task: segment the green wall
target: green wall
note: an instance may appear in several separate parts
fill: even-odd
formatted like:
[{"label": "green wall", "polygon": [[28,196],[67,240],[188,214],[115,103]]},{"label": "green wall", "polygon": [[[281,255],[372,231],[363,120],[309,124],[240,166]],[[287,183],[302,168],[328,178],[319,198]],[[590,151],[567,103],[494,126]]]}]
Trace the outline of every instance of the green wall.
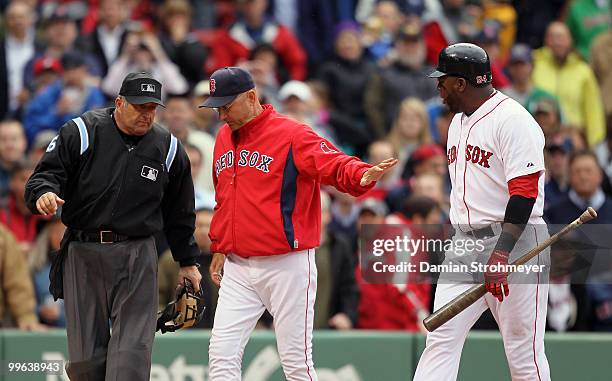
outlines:
[{"label": "green wall", "polygon": [[[357,331],[346,333],[327,331],[317,331],[314,338],[314,357],[320,381],[410,381],[420,354],[425,344],[424,336],[399,332]],[[599,381],[612,381],[612,334],[546,334],[546,349],[552,373],[552,379],[556,381],[570,380]],[[151,379],[158,381],[207,381],[207,349],[210,335],[209,331],[192,330],[173,334],[157,335],[155,341]],[[7,361],[34,361],[44,359],[64,359],[67,353],[65,332],[61,330],[38,333],[25,333],[9,330],[0,330],[0,363],[3,368],[0,372],[0,380],[63,381],[68,379],[60,376],[37,374],[14,374],[7,371]],[[473,332],[468,338],[462,356],[459,380],[477,381],[482,380],[510,380],[500,336],[494,332]],[[255,331],[246,349],[243,364],[243,381],[271,381],[284,380],[277,353],[273,333],[266,331]]]}]

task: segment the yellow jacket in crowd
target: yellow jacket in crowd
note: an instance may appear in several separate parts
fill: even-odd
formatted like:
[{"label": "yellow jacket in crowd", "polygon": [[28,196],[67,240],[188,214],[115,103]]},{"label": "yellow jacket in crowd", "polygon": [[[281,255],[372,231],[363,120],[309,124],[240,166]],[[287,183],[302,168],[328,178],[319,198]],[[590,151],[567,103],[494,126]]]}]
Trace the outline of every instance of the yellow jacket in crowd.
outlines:
[{"label": "yellow jacket in crowd", "polygon": [[38,319],[35,313],[36,303],[32,281],[27,262],[15,239],[12,235],[5,227],[0,225],[0,317],[0,323],[8,310],[15,323],[20,326],[38,322]]},{"label": "yellow jacket in crowd", "polygon": [[601,96],[595,76],[589,65],[585,62],[574,52],[570,53],[563,65],[557,65],[549,48],[545,47],[534,51],[534,70],[532,76],[534,85],[557,96],[560,102],[568,124],[580,128],[584,128],[588,145],[592,147],[600,141],[604,139],[606,130]]},{"label": "yellow jacket in crowd", "polygon": [[486,0],[482,2],[483,8],[483,19],[486,20],[493,19],[499,22],[501,27],[499,34],[500,58],[503,62],[508,58],[511,48],[514,43],[516,35],[516,29],[517,14],[515,8],[510,4],[492,0]]},{"label": "yellow jacket in crowd", "polygon": [[602,34],[594,40],[591,51],[591,64],[595,74],[599,82],[606,115],[612,115],[612,70],[610,66],[612,63],[612,30]]}]

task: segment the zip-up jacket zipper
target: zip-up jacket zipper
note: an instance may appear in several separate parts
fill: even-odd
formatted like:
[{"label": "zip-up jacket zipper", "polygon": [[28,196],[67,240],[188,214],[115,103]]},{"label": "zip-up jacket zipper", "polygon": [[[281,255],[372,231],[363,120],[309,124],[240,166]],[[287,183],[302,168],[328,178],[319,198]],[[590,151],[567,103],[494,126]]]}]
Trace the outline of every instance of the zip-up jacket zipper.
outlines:
[{"label": "zip-up jacket zipper", "polygon": [[[234,142],[233,167],[232,182],[234,194],[233,200],[232,219],[232,233],[233,241],[232,245],[235,252],[237,250],[236,243],[236,238],[235,217],[237,194],[237,174],[236,176],[238,166],[237,165],[237,157],[236,152],[239,152],[238,147],[238,141]],[[239,135],[236,135],[237,140]]]}]

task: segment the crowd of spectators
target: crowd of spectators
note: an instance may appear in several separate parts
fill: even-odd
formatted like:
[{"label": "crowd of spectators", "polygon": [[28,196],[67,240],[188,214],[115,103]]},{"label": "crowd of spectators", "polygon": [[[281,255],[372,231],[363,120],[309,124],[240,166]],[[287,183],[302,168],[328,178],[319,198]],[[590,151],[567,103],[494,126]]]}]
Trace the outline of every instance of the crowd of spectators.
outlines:
[{"label": "crowd of spectators", "polygon": [[[210,261],[208,230],[213,212],[212,151],[219,122],[214,111],[196,106],[210,95],[208,77],[217,68],[235,65],[251,71],[262,101],[306,124],[344,150],[374,164],[386,157],[398,157],[401,163],[360,200],[327,188],[322,191],[322,237],[316,260],[319,271],[315,328],[423,330],[419,322],[431,309],[434,285],[402,279],[374,285],[364,280],[358,256],[361,225],[403,225],[413,234],[435,234],[421,231],[419,225],[448,223],[449,185],[446,148],[447,130],[453,115],[439,100],[435,80],[427,78],[444,46],[458,42],[473,42],[483,47],[491,57],[494,87],[524,105],[541,126],[545,136],[546,221],[553,224],[568,224],[588,205],[599,211],[598,224],[612,223],[612,0],[103,0],[0,0],[2,15],[0,41],[0,261],[0,311],[2,326],[29,329],[64,326],[62,302],[54,302],[48,291],[49,255],[58,248],[64,228],[58,216],[50,219],[30,214],[24,203],[24,184],[62,124],[90,109],[111,105],[126,73],[148,70],[162,83],[166,108],[158,110],[158,120],[184,144],[190,158],[196,191],[196,238],[203,254],[202,270]],[[553,330],[612,330],[612,281],[575,284],[565,275],[551,278],[548,327]],[[172,299],[177,267],[160,236],[160,306]],[[208,314],[201,327],[211,327],[217,291],[206,275]]]}]

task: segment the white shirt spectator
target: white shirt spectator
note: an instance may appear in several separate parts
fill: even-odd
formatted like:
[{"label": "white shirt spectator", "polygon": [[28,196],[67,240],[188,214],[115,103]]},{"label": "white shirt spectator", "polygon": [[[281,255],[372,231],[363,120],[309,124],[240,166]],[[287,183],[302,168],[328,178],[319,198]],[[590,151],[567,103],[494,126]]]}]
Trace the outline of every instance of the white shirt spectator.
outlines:
[{"label": "white shirt spectator", "polygon": [[[168,60],[157,61],[149,71],[154,78],[158,79],[162,86],[162,98],[165,98],[167,93],[176,94],[182,94],[188,92],[188,83],[181,74],[179,69],[175,64]],[[128,61],[130,60],[121,57],[110,66],[108,73],[102,82],[101,87],[104,93],[110,96],[116,96],[120,89],[124,77],[131,72],[138,72],[143,70]]]},{"label": "white shirt spectator", "polygon": [[195,176],[195,185],[198,190],[209,192],[214,192],[214,185],[212,176],[213,168],[213,155],[215,139],[207,133],[193,129],[191,129],[187,137],[187,142],[192,145],[196,146],[202,152],[202,160],[199,173]]},{"label": "white shirt spectator", "polygon": [[276,20],[291,30],[295,35],[296,31],[298,16],[297,11],[298,7],[297,0],[275,0],[274,15]]},{"label": "white shirt spectator", "polygon": [[600,165],[608,177],[612,179],[612,154],[608,146],[608,141],[604,140],[597,145],[593,150],[598,159]]},{"label": "white shirt spectator", "polygon": [[6,39],[6,56],[9,88],[10,110],[13,111],[18,107],[17,98],[23,87],[23,74],[24,68],[28,61],[33,57],[35,52],[34,43],[34,31],[29,31],[24,41],[19,41],[9,34]]},{"label": "white shirt spectator", "polygon": [[125,29],[122,25],[116,27],[112,30],[109,30],[105,25],[101,25],[98,27],[98,31],[100,39],[99,41],[105,57],[106,61],[109,65],[113,63],[118,56],[120,52],[121,46],[121,37],[125,30]]}]

